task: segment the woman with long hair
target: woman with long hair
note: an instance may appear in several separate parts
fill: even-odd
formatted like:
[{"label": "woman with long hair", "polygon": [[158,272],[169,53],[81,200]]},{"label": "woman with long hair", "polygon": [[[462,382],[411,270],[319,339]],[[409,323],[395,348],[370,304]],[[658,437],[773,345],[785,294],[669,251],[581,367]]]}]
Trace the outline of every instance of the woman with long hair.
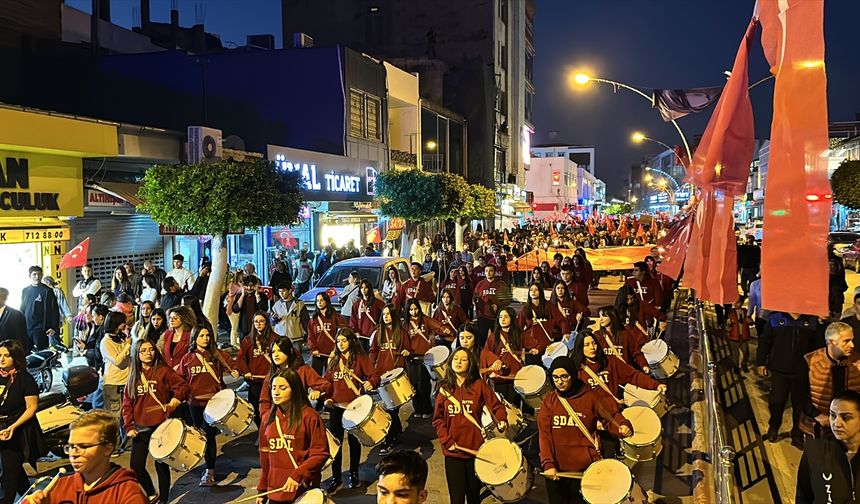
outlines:
[{"label": "woman with long hair", "polygon": [[594,335],[598,344],[607,356],[612,356],[646,373],[650,372],[647,360],[642,352],[642,347],[647,341],[646,335],[635,327],[624,327],[614,306],[609,305],[599,309],[598,328]]},{"label": "woman with long hair", "polygon": [[441,302],[436,308],[433,314],[433,318],[445,327],[451,329],[452,334],[449,338],[445,338],[441,341],[445,346],[449,346],[455,340],[458,330],[461,325],[469,320],[465,312],[457,301],[457,291],[450,288],[446,288],[442,291],[441,298]]},{"label": "woman with long hair", "polygon": [[[389,304],[382,309],[376,330],[371,336],[371,342],[369,358],[377,373],[381,376],[393,369],[406,367],[406,358],[411,354],[411,347],[400,323],[399,313],[395,305]],[[385,443],[379,451],[383,455],[389,452],[397,441],[403,430],[399,415],[400,407],[390,412],[392,424],[386,437]]]},{"label": "woman with long hair", "polygon": [[523,353],[522,338],[520,330],[516,323],[516,315],[512,307],[506,307],[499,310],[493,331],[489,335],[480,355],[480,369],[486,369],[494,390],[509,402],[515,405],[519,404],[518,396],[515,391],[513,382],[516,374],[523,366]]},{"label": "woman with long hair", "polygon": [[168,328],[164,333],[163,337],[164,341],[162,349],[164,362],[170,367],[177,371],[181,359],[188,353],[191,345],[191,335],[193,330],[197,325],[197,318],[191,308],[182,306],[177,306],[168,310],[167,314],[168,318]]},{"label": "woman with long hair", "polygon": [[268,492],[276,490],[265,498],[258,498],[257,502],[262,504],[267,501],[271,503],[292,502],[308,489],[320,487],[322,469],[330,455],[326,431],[322,418],[310,405],[303,383],[297,372],[288,366],[272,377],[269,393],[274,405],[266,415],[259,448],[261,473],[257,488],[258,492]]},{"label": "woman with long hair", "polygon": [[574,343],[571,356],[578,365],[578,376],[593,390],[603,389],[596,377],[607,387],[600,393],[607,393],[617,402],[624,397],[621,388],[628,383],[644,389],[666,391],[666,385],[658,382],[649,376],[616,358],[612,358],[601,350],[597,337],[587,328]]},{"label": "woman with long hair", "polygon": [[145,339],[156,345],[159,349],[163,348],[164,343],[163,339],[163,335],[166,331],[167,325],[167,317],[165,311],[160,308],[155,308],[149,318],[149,322],[146,327],[141,339]]},{"label": "woman with long hair", "polygon": [[227,290],[227,295],[224,302],[225,310],[231,325],[230,340],[233,347],[238,347],[242,336],[240,322],[241,315],[239,311],[233,311],[234,304],[243,293],[244,270],[239,267],[233,274]]},{"label": "woman with long hair", "polygon": [[123,423],[127,437],[132,439],[130,466],[135,472],[141,485],[153,502],[168,503],[171,478],[169,465],[155,460],[155,468],[158,478],[158,491],[154,486],[146,467],[150,438],[157,427],[171,416],[178,407],[188,398],[188,386],[184,379],[168,365],[164,361],[157,348],[148,340],[138,340],[132,345],[129,375],[123,394]]},{"label": "woman with long hair", "polygon": [[244,378],[248,385],[248,400],[254,407],[255,413],[254,420],[259,428],[261,419],[259,405],[263,382],[271,367],[271,358],[269,354],[270,346],[277,336],[271,326],[267,311],[262,310],[255,313],[252,323],[252,330],[242,341],[235,362],[236,368]]},{"label": "woman with long hair", "polygon": [[124,293],[131,297],[131,299],[135,299],[134,287],[131,281],[129,280],[127,272],[123,266],[117,266],[114,271],[111,281],[111,290],[115,297],[119,297],[120,293]]},{"label": "woman with long hair", "polygon": [[315,298],[316,310],[308,325],[308,337],[307,342],[312,354],[312,367],[318,374],[323,375],[330,357],[335,349],[335,335],[340,327],[347,327],[347,321],[333,308],[329,295],[325,292],[319,292]]},{"label": "woman with long hair", "polygon": [[567,285],[564,281],[559,280],[554,285],[550,299],[550,303],[556,307],[566,319],[571,330],[577,330],[577,328],[587,326],[587,323],[582,322],[582,319],[590,315],[590,309],[572,297],[569,289]]},{"label": "woman with long hair", "polygon": [[[473,353],[478,361],[480,361],[480,357],[481,349],[478,347],[476,334],[478,333],[474,323],[470,321],[468,321],[461,325],[458,332],[458,336],[452,346],[452,349],[463,348]],[[482,377],[486,377],[484,373],[481,373]]]},{"label": "woman with long hair", "polygon": [[151,301],[143,301],[139,306],[138,317],[131,327],[129,333],[132,339],[139,339],[143,338],[150,323],[150,318],[155,307],[155,304]]},{"label": "woman with long hair", "polygon": [[461,303],[461,285],[463,281],[460,276],[460,269],[453,265],[448,271],[447,276],[440,280],[439,289],[440,292],[444,292],[446,289],[450,289],[455,304],[460,305]]},{"label": "woman with long hair", "polygon": [[216,339],[208,327],[202,325],[195,328],[193,335],[194,343],[179,363],[179,373],[188,384],[189,392],[188,404],[192,425],[203,431],[206,436],[206,444],[204,456],[206,466],[198,485],[202,487],[212,487],[216,481],[215,469],[217,446],[216,438],[218,431],[204,419],[204,411],[210,399],[224,388],[223,374],[228,373],[235,378],[239,378],[239,372],[233,369],[229,362],[229,357],[217,348]]},{"label": "woman with long hair", "polygon": [[478,450],[483,442],[483,430],[480,421],[484,406],[488,407],[496,421],[497,428],[503,432],[507,427],[507,413],[505,407],[490,387],[479,375],[479,365],[474,353],[460,347],[452,352],[448,360],[449,373],[440,381],[434,409],[433,423],[445,457],[445,471],[451,504],[479,504],[482,485],[475,472],[475,457],[471,452]]},{"label": "woman with long hair", "polygon": [[623,285],[618,291],[616,297],[614,306],[618,313],[622,324],[626,327],[634,327],[643,333],[647,332],[646,328],[648,319],[655,319],[665,324],[666,318],[665,314],[646,302],[641,302],[636,293],[635,287],[628,285]]},{"label": "woman with long hair", "polygon": [[474,285],[469,269],[472,265],[468,263],[459,267],[459,275],[461,280],[460,289],[460,305],[470,320],[472,319],[474,304],[473,305]]},{"label": "woman with long hair", "polygon": [[372,283],[366,279],[362,279],[359,285],[359,296],[353,306],[349,321],[349,325],[357,334],[362,345],[366,352],[369,350],[371,334],[375,331],[379,316],[385,304],[382,300],[376,297]]},{"label": "woman with long hair", "polygon": [[538,266],[533,269],[530,276],[530,284],[534,283],[538,284],[541,289],[549,288],[549,283],[547,278],[545,278],[543,270]]},{"label": "woman with long hair", "polygon": [[399,274],[395,266],[389,266],[385,272],[385,278],[381,294],[383,298],[383,302],[387,304],[392,303],[398,292],[401,284]]},{"label": "woman with long hair", "polygon": [[305,391],[312,389],[307,394],[309,400],[316,401],[323,395],[330,395],[331,391],[329,383],[305,363],[289,337],[279,336],[271,343],[270,354],[272,361],[270,371],[264,381],[259,403],[260,413],[263,419],[267,418],[272,407],[271,384],[272,378],[288,368],[298,373]]},{"label": "woman with long hair", "polygon": [[523,344],[525,352],[525,365],[540,365],[542,355],[549,344],[559,340],[570,332],[570,327],[568,321],[555,305],[547,302],[541,284],[533,281],[528,288],[528,301],[521,307],[518,317],[517,322],[523,333]]},{"label": "woman with long hair", "polygon": [[403,333],[408,338],[412,358],[409,363],[409,370],[410,378],[416,393],[412,401],[415,418],[431,418],[433,407],[431,401],[431,385],[429,372],[424,364],[423,357],[437,342],[437,338],[451,338],[455,333],[451,328],[443,325],[436,320],[423,313],[420,301],[416,298],[411,298],[405,304],[405,319],[403,323]]},{"label": "woman with long hair", "polygon": [[204,326],[213,334],[217,335],[217,333],[214,329],[212,324],[208,319],[204,313],[199,299],[196,295],[190,294],[184,294],[181,299],[181,305],[189,308],[193,311],[197,321],[197,326]]},{"label": "woman with long hair", "polygon": [[[343,442],[344,428],[342,422],[344,411],[348,404],[360,395],[371,391],[379,386],[380,378],[358,340],[357,336],[353,330],[343,326],[337,333],[335,349],[329,360],[325,379],[329,382],[332,392],[331,398],[325,401],[325,405],[329,412],[329,430],[339,442]],[[361,445],[355,436],[347,434],[350,456],[348,489],[357,488],[360,484],[358,473],[361,455]],[[332,465],[332,478],[327,482],[325,490],[331,494],[342,485],[342,450],[334,459]]]},{"label": "woman with long hair", "polygon": [[[104,334],[100,343],[100,351],[104,362],[103,377],[104,408],[116,417],[120,424],[122,417],[123,391],[128,380],[130,364],[130,351],[132,342],[140,338],[127,337],[125,333],[125,316],[118,312],[110,312],[105,319],[103,326]],[[120,428],[121,442],[117,448],[124,447],[126,443],[125,432]]]}]

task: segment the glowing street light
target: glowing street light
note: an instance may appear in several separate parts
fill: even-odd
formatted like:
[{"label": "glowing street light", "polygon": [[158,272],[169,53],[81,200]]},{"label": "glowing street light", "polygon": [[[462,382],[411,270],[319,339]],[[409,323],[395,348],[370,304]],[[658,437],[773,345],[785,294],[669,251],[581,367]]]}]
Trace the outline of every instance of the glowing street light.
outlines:
[{"label": "glowing street light", "polygon": [[631,141],[634,143],[638,144],[643,142],[648,138],[642,133],[637,131],[632,133],[631,137]]},{"label": "glowing street light", "polygon": [[574,75],[573,79],[576,84],[583,85],[587,84],[591,79],[591,78],[588,74],[584,73],[578,73]]}]

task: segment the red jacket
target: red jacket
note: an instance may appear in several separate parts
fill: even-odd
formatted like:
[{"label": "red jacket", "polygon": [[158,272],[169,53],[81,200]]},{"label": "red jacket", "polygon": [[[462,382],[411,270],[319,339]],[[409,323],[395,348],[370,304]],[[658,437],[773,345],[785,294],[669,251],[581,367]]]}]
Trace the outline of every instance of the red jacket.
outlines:
[{"label": "red jacket", "polygon": [[360,336],[367,338],[375,331],[377,322],[386,303],[374,297],[370,304],[363,299],[359,299],[354,302],[351,315],[349,322],[349,326]]},{"label": "red jacket", "polygon": [[497,422],[506,421],[507,415],[505,407],[487,383],[482,379],[478,379],[467,387],[457,387],[445,390],[460,404],[459,408],[441,392],[437,393],[435,403],[433,423],[442,448],[443,454],[448,457],[464,459],[473,459],[473,455],[458,451],[453,452],[449,450],[454,443],[471,450],[477,450],[484,441],[482,432],[469,420],[460,408],[470,413],[474,420],[480,423],[483,410],[485,405],[489,408]]},{"label": "red jacket", "polygon": [[[517,352],[516,356],[510,353],[497,337],[495,332],[490,332],[485,345],[480,354],[480,366],[482,370],[488,368],[497,360],[502,360],[502,368],[501,372],[497,374],[497,379],[508,380],[513,380],[517,372],[523,367],[521,351],[511,348],[512,351]],[[509,338],[505,335],[508,345],[510,346]]]},{"label": "red jacket", "polygon": [[492,305],[500,309],[508,305],[510,301],[508,293],[508,287],[502,279],[496,276],[491,283],[486,278],[477,283],[473,295],[475,302],[478,317],[490,320],[495,320],[497,312],[493,310]]},{"label": "red jacket", "polygon": [[454,297],[453,302],[458,305],[461,304],[461,291],[463,280],[459,278],[456,280],[452,280],[449,278],[444,279],[440,284],[440,292],[446,289],[450,289],[452,292]]},{"label": "red jacket", "polygon": [[587,307],[589,305],[588,290],[588,286],[580,282],[574,279],[569,283],[566,284],[570,293],[571,297],[583,305]]},{"label": "red jacket", "polygon": [[[556,307],[565,317],[571,330],[577,327],[576,314],[581,313],[583,317],[588,317],[591,313],[589,308],[579,302],[575,298],[568,301],[558,301]],[[584,326],[581,322],[578,328],[582,329]]]},{"label": "red jacket", "polygon": [[161,365],[142,372],[158,401],[154,399],[151,394],[144,390],[143,382],[139,377],[136,381],[135,398],[133,402],[130,396],[128,388],[124,389],[122,415],[126,432],[133,429],[157,426],[167,419],[172,412],[169,407],[165,413],[159,402],[166,407],[173,397],[183,403],[188,397],[188,385],[180,375],[170,367],[165,365]]},{"label": "red jacket", "polygon": [[[329,382],[324,379],[310,366],[302,364],[296,371],[302,382],[304,390],[310,389],[318,391],[325,395],[329,395],[331,391]],[[273,405],[271,393],[271,373],[268,373],[264,381],[260,396],[259,408],[260,418],[267,418],[269,411]]]},{"label": "red jacket", "polygon": [[748,341],[750,340],[750,329],[745,319],[746,314],[744,308],[736,309],[732,308],[729,313],[729,328],[728,339],[733,342]]},{"label": "red jacket", "polygon": [[277,492],[268,495],[269,499],[279,502],[291,502],[309,488],[319,487],[321,480],[321,470],[330,456],[327,435],[323,421],[314,409],[306,405],[301,411],[301,422],[297,425],[292,425],[286,415],[278,409],[274,422],[268,422],[268,416],[263,420],[266,424],[263,439],[259,449],[261,466],[260,478],[256,489],[261,492],[282,488],[290,477],[299,484],[299,490],[293,493]]},{"label": "red jacket", "polygon": [[[320,313],[315,314],[311,319],[308,325],[308,346],[313,351],[317,351],[324,356],[328,356],[334,351],[337,329],[341,327],[346,327],[347,324],[343,317],[332,309],[330,309],[330,317],[322,317]],[[328,335],[324,332],[328,330]]]},{"label": "red jacket", "polygon": [[409,345],[413,356],[424,356],[436,343],[436,335],[452,337],[455,333],[451,328],[443,325],[434,319],[427,315],[422,315],[421,321],[414,324],[412,319],[408,318],[404,321],[402,329],[403,334],[409,339]]},{"label": "red jacket", "polygon": [[276,334],[271,332],[269,341],[263,341],[257,340],[256,346],[253,341],[254,338],[249,334],[242,339],[239,351],[235,360],[235,364],[236,368],[242,375],[250,373],[253,377],[251,381],[261,382],[271,369],[270,348]]},{"label": "red jacket", "polygon": [[[199,351],[195,351],[184,356],[180,362],[178,372],[188,384],[189,392],[189,404],[193,406],[205,406],[211,397],[224,388],[223,373],[231,371],[223,365],[221,361]],[[204,359],[217,378],[213,377],[197,356]],[[229,359],[227,355],[218,350],[225,362]]]},{"label": "red jacket", "polygon": [[446,338],[449,342],[459,334],[459,329],[463,324],[469,320],[464,310],[459,306],[459,302],[452,305],[451,310],[445,310],[442,304],[439,305],[434,312],[432,318],[437,321],[445,327],[453,331],[451,338]]},{"label": "red jacket", "polygon": [[[637,370],[614,357],[608,358],[608,365],[606,369],[598,372],[598,363],[584,359],[582,366],[587,366],[606,384],[608,389],[612,392],[614,397],[620,399],[623,395],[619,388],[627,384],[632,384],[641,388],[651,390],[656,390],[659,385],[658,382],[642,372]],[[589,389],[606,393],[582,367],[578,375],[580,380],[584,382]]]},{"label": "red jacket", "polygon": [[410,278],[400,284],[395,300],[395,305],[400,308],[403,309],[409,299],[416,298],[420,301],[427,302],[435,302],[435,297],[432,285],[427,281],[420,277],[417,281]]},{"label": "red jacket", "polygon": [[659,282],[648,274],[646,278],[641,282],[632,277],[625,280],[625,285],[632,286],[641,304],[646,303],[656,308],[660,308],[662,301],[662,294]]},{"label": "red jacket", "polygon": [[[599,453],[571,419],[567,410],[560,401],[567,401],[592,436],[595,434],[597,421],[601,418],[607,431],[617,437],[619,436],[618,425],[625,425],[632,430],[632,425],[620,412],[618,406],[603,401],[585,386],[571,398],[561,398],[555,390],[544,398],[537,418],[539,437],[539,451],[542,468],[546,470],[554,468],[559,471],[582,471],[595,461],[601,458]],[[605,412],[605,416],[601,414],[601,409]]]},{"label": "red jacket", "polygon": [[[641,369],[649,365],[642,351],[642,347],[648,341],[646,335],[636,327],[626,327],[617,338],[621,345],[613,345],[625,363]],[[609,358],[613,359],[617,358],[609,347],[609,343],[613,339],[609,336],[609,332],[602,328],[593,335],[599,347],[606,353]]]},{"label": "red jacket", "polygon": [[379,333],[378,331],[373,334],[371,344],[369,351],[369,357],[371,362],[380,376],[394,368],[401,367],[406,368],[406,360],[402,356],[402,350],[412,353],[408,334],[401,327],[401,336],[399,345],[395,345],[393,341],[386,337],[385,341],[380,341]]},{"label": "red jacket", "polygon": [[[345,378],[338,364],[328,366],[324,379],[328,380],[331,391],[331,399],[338,404],[348,404],[361,394],[365,393],[362,385],[359,380],[369,381],[374,389],[380,385],[380,377],[376,370],[371,363],[369,357],[362,354],[357,354],[351,367],[343,357],[339,357],[345,368],[349,370],[360,379],[356,380],[350,373]],[[358,395],[347,383],[348,379],[358,391]]]},{"label": "red jacket", "polygon": [[98,481],[96,485],[88,490],[84,490],[83,476],[78,472],[58,479],[56,485],[48,495],[48,500],[43,502],[51,504],[148,504],[149,500],[138,481],[135,473],[130,469],[122,468],[115,464],[111,463],[111,468],[107,476]]},{"label": "red jacket", "polygon": [[526,350],[537,349],[542,354],[548,345],[571,331],[567,320],[561,312],[553,305],[549,303],[546,304],[548,317],[544,319],[537,319],[535,312],[530,319],[528,310],[532,310],[530,302],[522,305],[517,318],[518,325],[522,328],[523,338],[523,345]]},{"label": "red jacket", "polygon": [[191,331],[187,331],[183,332],[179,342],[174,343],[173,339],[175,332],[173,329],[169,329],[164,332],[163,337],[164,344],[162,353],[165,363],[172,368],[177,369],[181,360],[189,351],[191,341]]}]

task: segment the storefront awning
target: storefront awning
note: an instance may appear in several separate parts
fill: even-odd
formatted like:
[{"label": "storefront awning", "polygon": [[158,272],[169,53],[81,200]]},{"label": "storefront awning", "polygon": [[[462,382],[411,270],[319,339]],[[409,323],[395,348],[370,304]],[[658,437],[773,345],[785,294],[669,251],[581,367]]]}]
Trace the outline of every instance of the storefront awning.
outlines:
[{"label": "storefront awning", "polygon": [[520,201],[514,201],[511,205],[514,211],[517,212],[526,212],[530,211],[531,207],[527,203]]},{"label": "storefront awning", "polygon": [[142,184],[111,182],[102,182],[98,183],[89,183],[86,187],[100,191],[123,200],[136,207],[144,202],[137,195]]}]

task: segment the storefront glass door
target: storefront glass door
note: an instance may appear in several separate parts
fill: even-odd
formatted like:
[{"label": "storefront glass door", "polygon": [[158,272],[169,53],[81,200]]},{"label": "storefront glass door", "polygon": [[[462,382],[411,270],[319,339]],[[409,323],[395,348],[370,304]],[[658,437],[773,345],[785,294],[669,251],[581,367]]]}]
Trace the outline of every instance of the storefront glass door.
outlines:
[{"label": "storefront glass door", "polygon": [[22,243],[20,244],[8,244],[0,245],[0,262],[3,266],[3,273],[0,286],[9,290],[8,305],[16,309],[20,307],[22,290],[30,284],[28,269],[32,266],[40,264],[40,243]]}]

